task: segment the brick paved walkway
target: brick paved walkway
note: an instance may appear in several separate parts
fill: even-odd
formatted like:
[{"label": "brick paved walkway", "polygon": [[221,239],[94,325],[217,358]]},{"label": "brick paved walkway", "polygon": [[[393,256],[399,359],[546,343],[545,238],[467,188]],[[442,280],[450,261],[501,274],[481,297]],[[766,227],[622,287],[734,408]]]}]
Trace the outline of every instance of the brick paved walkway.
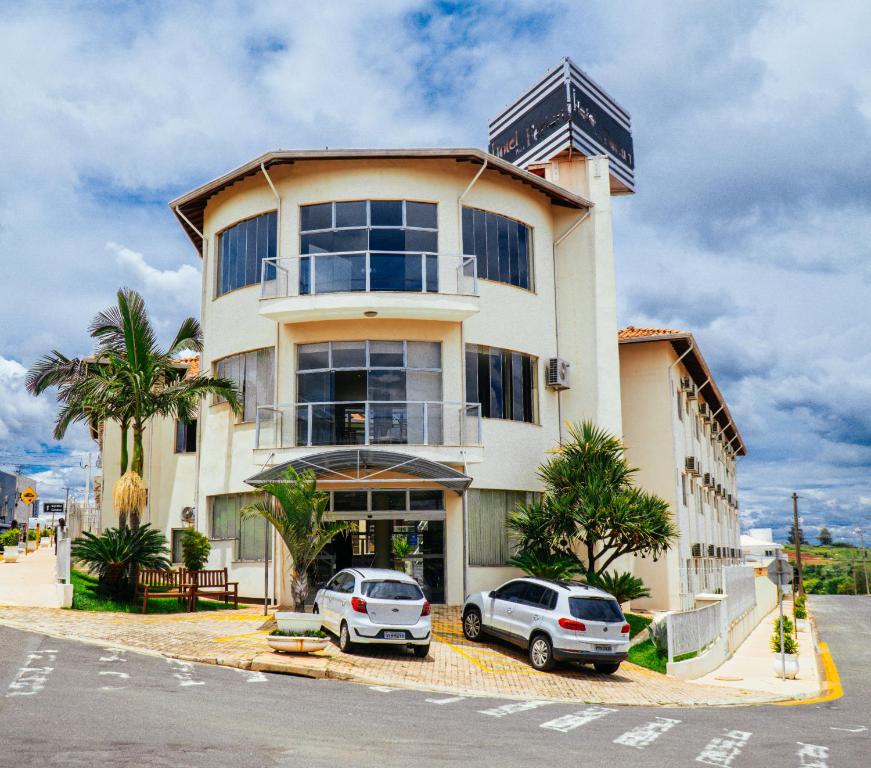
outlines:
[{"label": "brick paved walkway", "polygon": [[713,687],[666,677],[625,662],[616,675],[600,675],[588,667],[562,667],[551,673],[539,673],[529,667],[523,653],[505,645],[493,643],[469,643],[462,637],[458,609],[437,608],[434,615],[434,637],[429,658],[420,661],[404,650],[363,649],[358,655],[341,654],[333,644],[320,654],[303,658],[270,652],[265,640],[275,623],[255,608],[192,614],[160,615],[119,614],[36,608],[0,607],[0,624],[54,636],[149,652],[195,661],[278,671],[282,666],[297,669],[309,662],[318,676],[350,679],[371,684],[417,688],[468,695],[484,695],[578,701],[606,704],[647,705],[732,705],[772,701],[772,696],[763,692]]}]

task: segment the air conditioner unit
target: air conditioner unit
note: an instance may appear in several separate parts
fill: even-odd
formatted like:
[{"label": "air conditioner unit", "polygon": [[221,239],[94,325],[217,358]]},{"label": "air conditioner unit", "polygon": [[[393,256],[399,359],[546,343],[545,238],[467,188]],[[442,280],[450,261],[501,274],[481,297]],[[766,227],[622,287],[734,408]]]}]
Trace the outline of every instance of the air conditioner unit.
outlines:
[{"label": "air conditioner unit", "polygon": [[716,494],[720,496],[724,495],[723,494],[722,484],[717,484],[716,487]]},{"label": "air conditioner unit", "polygon": [[733,496],[730,492],[726,497],[729,505],[732,505],[733,501]]},{"label": "air conditioner unit", "polygon": [[714,557],[715,555],[715,546],[713,545],[708,545],[707,552],[708,550],[708,557]]},{"label": "air conditioner unit", "polygon": [[700,415],[705,422],[710,421],[711,417],[711,411],[709,407],[706,403],[699,403],[699,411]]},{"label": "air conditioner unit", "polygon": [[192,526],[194,522],[195,518],[195,511],[193,507],[187,506],[182,509],[181,516],[182,522],[187,526]]},{"label": "air conditioner unit", "polygon": [[546,386],[556,390],[564,390],[570,388],[570,365],[566,360],[557,357],[548,359],[546,371]]},{"label": "air conditioner unit", "polygon": [[697,391],[695,386],[689,377],[682,377],[680,380],[680,388],[682,392],[686,393],[688,397],[695,397]]},{"label": "air conditioner unit", "polygon": [[718,424],[714,423],[713,425],[712,423],[711,431],[712,437],[720,437],[720,428]]},{"label": "air conditioner unit", "polygon": [[696,543],[691,545],[691,557],[702,557],[702,543]]},{"label": "air conditioner unit", "polygon": [[714,486],[714,481],[712,475],[709,473],[705,473],[703,477],[702,483],[704,487],[709,487],[709,488]]},{"label": "air conditioner unit", "polygon": [[735,498],[734,503],[734,507],[737,511],[739,507],[739,503],[737,498]]},{"label": "air conditioner unit", "polygon": [[715,557],[719,558],[722,557],[722,548],[720,547],[716,547],[715,550]]},{"label": "air conditioner unit", "polygon": [[699,473],[699,464],[697,458],[693,456],[685,457],[685,468],[688,473],[697,477]]}]

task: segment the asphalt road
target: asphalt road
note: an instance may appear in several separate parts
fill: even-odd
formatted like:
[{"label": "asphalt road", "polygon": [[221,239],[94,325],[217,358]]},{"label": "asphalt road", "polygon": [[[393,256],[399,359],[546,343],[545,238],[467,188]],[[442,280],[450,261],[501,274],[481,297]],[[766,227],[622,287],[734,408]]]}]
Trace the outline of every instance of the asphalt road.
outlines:
[{"label": "asphalt road", "polygon": [[814,597],[811,604],[841,673],[845,694],[840,700],[818,704],[732,708],[606,708],[601,706],[452,696],[407,690],[375,688],[335,681],[318,681],[193,664],[50,638],[0,627],[0,766],[205,766],[372,767],[413,766],[633,766],[687,766],[692,765],[827,768],[871,765],[871,649],[866,641],[871,627],[871,597]]}]

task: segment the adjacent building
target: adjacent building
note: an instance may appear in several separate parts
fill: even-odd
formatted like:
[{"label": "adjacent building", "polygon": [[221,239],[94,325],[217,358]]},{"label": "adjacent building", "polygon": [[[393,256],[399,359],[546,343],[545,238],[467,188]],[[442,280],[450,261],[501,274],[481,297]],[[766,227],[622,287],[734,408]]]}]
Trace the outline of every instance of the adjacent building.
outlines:
[{"label": "adjacent building", "polygon": [[741,547],[735,460],[747,452],[736,424],[693,335],[683,330],[627,327],[619,332],[623,431],[629,462],[639,469],[636,478],[638,484],[668,501],[679,533],[677,543],[660,559],[635,558],[634,572],[652,590],[652,597],[632,604],[656,610],[684,610],[694,607],[696,595],[722,590],[722,566],[741,563]]},{"label": "adjacent building", "polygon": [[0,470],[0,530],[8,529],[14,521],[18,521],[19,525],[24,525],[29,518],[36,515],[36,501],[28,504],[21,499],[22,492],[29,488],[36,489],[36,483],[33,479],[18,473],[7,472]]},{"label": "adjacent building", "polygon": [[763,566],[767,566],[773,560],[782,555],[783,545],[773,541],[773,528],[754,528],[741,535],[741,547],[745,562]]}]

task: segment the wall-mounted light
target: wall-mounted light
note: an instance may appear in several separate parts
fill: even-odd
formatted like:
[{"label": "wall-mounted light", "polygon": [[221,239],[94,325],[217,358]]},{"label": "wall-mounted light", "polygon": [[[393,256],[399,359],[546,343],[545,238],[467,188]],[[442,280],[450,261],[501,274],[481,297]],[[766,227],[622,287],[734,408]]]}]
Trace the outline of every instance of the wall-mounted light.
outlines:
[{"label": "wall-mounted light", "polygon": [[364,316],[369,318],[376,317],[378,313],[376,312],[378,311],[369,310],[364,312]]}]

